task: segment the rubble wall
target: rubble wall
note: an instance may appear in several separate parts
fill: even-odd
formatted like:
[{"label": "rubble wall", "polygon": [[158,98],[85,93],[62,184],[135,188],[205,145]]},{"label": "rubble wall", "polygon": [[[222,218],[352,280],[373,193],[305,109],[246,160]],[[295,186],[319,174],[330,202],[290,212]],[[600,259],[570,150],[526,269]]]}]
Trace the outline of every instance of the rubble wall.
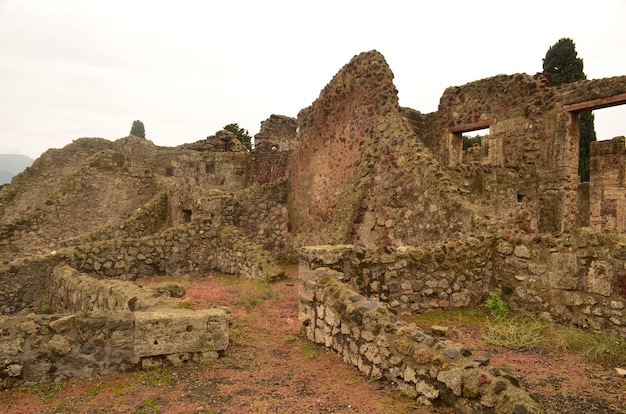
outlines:
[{"label": "rubble wall", "polygon": [[[58,381],[74,377],[85,377],[168,363],[177,365],[189,360],[201,362],[216,357],[228,347],[230,313],[226,309],[216,308],[195,311],[181,308],[179,300],[160,296],[157,290],[144,289],[132,283],[114,280],[97,280],[66,266],[55,267],[49,282],[50,305],[58,314],[34,314],[14,316],[0,316],[0,374],[1,386],[5,388],[47,381]],[[69,311],[77,312],[72,314],[62,313]]]},{"label": "rubble wall", "polygon": [[399,320],[388,308],[377,301],[364,296],[340,280],[345,276],[341,273],[322,266],[314,270],[304,266],[300,267],[300,294],[299,317],[308,339],[334,350],[348,363],[358,368],[362,373],[375,379],[385,379],[397,384],[401,391],[427,405],[442,403],[453,406],[460,412],[478,412],[483,413],[510,412],[541,413],[539,406],[513,379],[496,368],[486,368],[490,358],[483,356],[475,356],[461,344],[446,340],[442,341],[419,330],[416,326]]},{"label": "rubble wall", "polygon": [[314,246],[301,249],[301,272],[311,272],[322,267],[342,273],[340,280],[361,294],[384,303],[397,314],[409,314],[438,309],[450,309],[482,305],[488,296],[488,292],[502,289],[505,294],[504,299],[514,307],[538,314],[550,320],[576,325],[582,328],[609,331],[626,338],[626,239],[615,234],[608,234],[600,231],[580,230],[560,238],[550,235],[524,236],[502,233],[496,236],[483,235],[426,246],[375,249],[350,245],[340,246]]},{"label": "rubble wall", "polygon": [[300,266],[310,272],[318,267],[330,268],[342,273],[341,281],[349,285],[355,290],[368,297],[387,304],[397,314],[413,314],[431,310],[461,308],[481,305],[495,281],[493,253],[494,238],[479,236],[459,240],[416,247],[408,246],[393,248],[362,247],[353,245],[308,247],[301,248]]},{"label": "rubble wall", "polygon": [[301,111],[298,117],[298,146],[291,160],[288,178],[291,188],[288,206],[294,246],[350,243],[383,246],[418,245],[457,236],[485,225],[485,220],[464,201],[445,168],[422,143],[416,133],[430,122],[419,113],[399,107],[392,73],[382,56],[375,50],[354,57],[326,86],[312,106]]}]

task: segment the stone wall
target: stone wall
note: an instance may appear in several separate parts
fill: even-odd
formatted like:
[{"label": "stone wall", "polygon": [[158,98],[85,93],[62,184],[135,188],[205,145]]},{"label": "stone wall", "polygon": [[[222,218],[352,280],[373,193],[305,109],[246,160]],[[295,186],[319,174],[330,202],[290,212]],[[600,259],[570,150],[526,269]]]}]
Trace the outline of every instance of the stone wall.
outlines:
[{"label": "stone wall", "polygon": [[291,188],[289,203],[289,217],[293,230],[293,248],[305,245],[338,244],[350,243],[383,246],[418,245],[457,236],[484,226],[486,221],[464,201],[445,168],[421,142],[417,133],[429,128],[433,118],[399,106],[391,70],[378,52],[372,51],[354,57],[327,85],[312,106],[301,111],[298,117],[298,138],[300,142],[292,158],[288,177]]},{"label": "stone wall", "polygon": [[504,298],[515,306],[563,323],[571,323],[583,328],[611,332],[626,338],[626,271],[626,239],[619,235],[586,228],[556,237],[552,235],[520,236],[502,234],[496,245],[497,255],[496,278],[497,286],[510,293]]},{"label": "stone wall", "polygon": [[251,170],[255,172],[250,178],[255,184],[262,185],[286,178],[290,156],[298,145],[297,132],[297,123],[296,119],[280,115],[271,115],[270,118],[262,122],[260,130],[255,136],[255,146],[251,156]]},{"label": "stone wall", "polygon": [[303,325],[307,338],[334,350],[340,354],[346,362],[358,368],[362,373],[375,379],[385,379],[396,384],[401,391],[427,405],[442,403],[454,406],[457,412],[478,413],[513,412],[536,413],[541,412],[539,405],[519,386],[516,379],[496,368],[487,368],[490,359],[486,356],[475,355],[461,344],[437,338],[420,330],[414,325],[401,321],[385,306],[360,294],[341,281],[345,277],[342,273],[323,267],[313,270],[305,265],[300,267],[300,297],[299,318]]},{"label": "stone wall", "polygon": [[[129,282],[95,279],[66,266],[55,267],[49,282],[49,304],[59,313],[51,315],[32,314],[10,317],[0,315],[0,376],[2,388],[47,381],[56,381],[74,377],[101,375],[164,363],[180,364],[188,360],[203,361],[216,357],[228,347],[230,313],[226,309],[216,308],[194,311],[181,308],[178,300],[162,295],[179,291],[176,286],[142,288]],[[71,315],[62,312],[77,312]]]},{"label": "stone wall", "polygon": [[396,90],[392,83],[393,75],[381,54],[371,51],[355,57],[337,73],[311,106],[300,111],[298,118],[298,147],[292,158],[288,175],[292,189],[289,208],[290,218],[297,238],[296,245],[336,243],[346,243],[353,219],[364,192],[363,185],[355,184],[354,171],[363,140],[377,140],[379,124],[384,116],[391,111],[399,110]]},{"label": "stone wall", "polygon": [[208,219],[195,221],[142,239],[115,239],[98,242],[85,243],[56,251],[46,255],[20,259],[0,268],[0,277],[3,282],[0,286],[0,312],[11,315],[26,309],[38,309],[46,300],[44,287],[55,266],[59,264],[68,264],[79,271],[98,277],[128,280],[159,275],[203,274],[214,271],[250,278],[273,280],[284,274],[272,256],[244,236],[233,225],[216,225]]},{"label": "stone wall", "polygon": [[590,164],[590,198],[589,202],[590,224],[594,227],[612,231],[624,232],[626,228],[626,177],[626,137],[616,137],[609,141],[592,142],[590,151],[591,155]]},{"label": "stone wall", "polygon": [[235,194],[237,217],[234,224],[243,235],[274,256],[284,258],[293,257],[297,255],[290,240],[291,235],[288,217],[287,201],[289,192],[289,183],[284,179],[254,187]]},{"label": "stone wall", "polygon": [[560,238],[550,235],[525,236],[503,233],[496,235],[483,235],[426,246],[375,249],[349,245],[308,247],[301,248],[301,272],[311,272],[319,268],[327,268],[341,273],[341,281],[368,298],[381,301],[397,314],[409,314],[437,309],[450,309],[482,305],[490,292],[501,288],[505,293],[505,299],[515,308],[523,309],[556,321],[575,324],[580,327],[610,332],[626,337],[626,239],[613,234],[588,230],[581,230]]},{"label": "stone wall", "polygon": [[431,310],[461,308],[481,305],[494,284],[495,280],[493,255],[494,245],[493,237],[478,236],[433,245],[409,246],[390,248],[361,247],[352,245],[308,247],[302,248],[300,258],[301,270],[312,271],[319,267],[329,268],[342,273],[341,281],[349,285],[355,290],[368,297],[387,304],[397,314],[412,314]]}]

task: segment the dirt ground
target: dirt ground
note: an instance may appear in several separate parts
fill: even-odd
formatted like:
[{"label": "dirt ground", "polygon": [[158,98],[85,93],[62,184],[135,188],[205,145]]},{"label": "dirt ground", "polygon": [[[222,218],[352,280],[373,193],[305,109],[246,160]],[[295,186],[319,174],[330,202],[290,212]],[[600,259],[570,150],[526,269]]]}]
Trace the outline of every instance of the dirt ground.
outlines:
[{"label": "dirt ground", "polygon": [[[337,355],[307,341],[300,336],[297,318],[297,268],[288,268],[288,278],[268,286],[257,282],[217,276],[189,279],[182,282],[187,290],[186,296],[193,307],[200,308],[212,305],[230,306],[234,318],[231,330],[231,345],[226,355],[214,361],[200,365],[193,364],[137,372],[43,384],[0,392],[0,413],[223,413],[370,413],[374,414],[405,413],[453,413],[450,409],[423,406],[401,395],[391,383],[368,380],[347,364]],[[476,327],[458,326],[452,321],[440,321],[451,328],[451,336],[462,339],[469,348],[491,355],[491,365],[505,370],[521,379],[522,384],[544,407],[548,413],[626,413],[626,379],[617,376],[613,369],[591,363],[578,354],[514,351],[484,344]]]}]

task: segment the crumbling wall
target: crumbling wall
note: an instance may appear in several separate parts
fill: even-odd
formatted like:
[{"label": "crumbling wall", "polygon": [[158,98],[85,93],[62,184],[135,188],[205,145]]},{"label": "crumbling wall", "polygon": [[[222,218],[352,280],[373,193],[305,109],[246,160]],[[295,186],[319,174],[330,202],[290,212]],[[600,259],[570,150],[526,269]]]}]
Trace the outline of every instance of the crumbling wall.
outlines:
[{"label": "crumbling wall", "polygon": [[[292,190],[290,202],[290,216],[296,238],[296,244],[317,244],[346,242],[352,221],[362,195],[352,181],[352,175],[362,142],[368,139],[376,141],[378,137],[377,130],[382,118],[391,111],[399,109],[396,92],[392,82],[393,75],[382,55],[377,52],[367,52],[355,57],[339,71],[311,106],[302,110],[298,115],[298,147],[292,158],[288,175]],[[354,191],[354,196],[348,194]]]},{"label": "crumbling wall", "polygon": [[492,235],[480,235],[424,246],[375,249],[349,245],[305,247],[301,249],[301,272],[310,272],[322,267],[341,272],[341,281],[367,297],[383,302],[391,309],[400,314],[408,314],[437,309],[450,309],[481,305],[487,297],[487,292],[503,289],[506,299],[514,307],[542,315],[548,319],[592,329],[612,332],[626,337],[626,271],[626,239],[615,234],[588,229],[557,237],[550,235],[525,236],[502,232]]},{"label": "crumbling wall", "polygon": [[623,232],[626,228],[626,137],[616,137],[609,141],[591,142],[590,175],[590,191],[589,200],[590,226],[611,231]]},{"label": "crumbling wall", "polygon": [[271,280],[281,277],[284,273],[269,254],[244,236],[232,225],[213,226],[212,222],[199,220],[145,238],[124,240],[116,239],[83,244],[58,250],[46,255],[20,259],[0,268],[0,279],[4,282],[0,287],[0,312],[7,314],[14,314],[25,309],[38,309],[47,299],[45,289],[47,279],[56,265],[67,264],[76,269],[93,276],[127,280],[158,275],[203,274],[213,271],[217,271],[248,278]]},{"label": "crumbling wall", "polygon": [[260,246],[266,251],[277,257],[295,257],[296,253],[292,246],[288,216],[287,201],[290,187],[287,180],[283,179],[271,183],[252,187],[235,194],[237,214],[235,225],[243,235]]},{"label": "crumbling wall", "polygon": [[358,368],[362,373],[375,379],[384,378],[396,384],[401,391],[427,405],[443,402],[454,407],[460,412],[515,412],[536,413],[541,412],[539,405],[522,389],[518,387],[518,381],[496,368],[484,368],[489,362],[488,356],[475,356],[461,344],[441,340],[420,330],[414,325],[401,321],[383,305],[366,297],[340,281],[345,275],[322,266],[314,270],[302,265],[300,271],[300,293],[299,318],[303,325],[307,338],[334,350],[340,354],[346,362]]},{"label": "crumbling wall", "polygon": [[386,303],[396,314],[413,314],[431,310],[461,308],[481,305],[494,284],[495,274],[493,254],[494,250],[494,237],[477,236],[429,245],[388,248],[363,247],[350,245],[338,246],[309,246],[301,249],[300,262],[302,271],[312,271],[320,267],[332,269],[342,273],[341,281],[349,285],[355,290],[372,299]]},{"label": "crumbling wall", "polygon": [[290,163],[289,178],[291,189],[289,204],[289,216],[293,231],[293,246],[352,243],[395,246],[427,243],[473,231],[486,223],[460,196],[458,190],[443,166],[419,140],[415,132],[429,124],[429,117],[399,107],[392,72],[379,52],[371,51],[354,57],[326,86],[312,106],[301,111],[298,117],[298,134],[299,144]]},{"label": "crumbling wall", "polygon": [[572,323],[580,327],[611,332],[626,338],[626,317],[624,310],[626,303],[626,239],[619,235],[586,228],[558,237],[549,234],[530,236],[515,236],[508,234],[502,234],[497,242],[497,286],[502,288],[506,292],[512,292],[505,298],[515,306],[563,323]]},{"label": "crumbling wall", "polygon": [[533,233],[538,230],[540,217],[542,195],[541,191],[540,176],[535,168],[529,168],[520,171],[492,166],[476,162],[459,164],[450,168],[450,175],[465,199],[474,206],[486,218],[491,220],[496,219],[504,223],[509,227],[518,229],[527,233]]},{"label": "crumbling wall", "polygon": [[34,314],[12,317],[0,316],[0,376],[2,388],[47,381],[57,381],[73,377],[100,375],[142,367],[148,367],[166,362],[178,365],[189,360],[201,362],[216,357],[228,347],[230,313],[224,308],[214,308],[195,311],[180,308],[178,299],[161,297],[158,289],[143,289],[129,282],[95,279],[66,266],[55,267],[49,282],[50,305],[58,312],[76,311],[76,314],[59,313],[50,315]]},{"label": "crumbling wall", "polygon": [[289,159],[298,144],[297,133],[297,123],[296,119],[290,117],[279,115],[271,115],[270,118],[262,122],[260,130],[255,136],[255,144],[254,149],[251,154],[251,171],[254,171],[251,177],[252,182],[259,185],[270,183],[285,178],[287,174]]}]

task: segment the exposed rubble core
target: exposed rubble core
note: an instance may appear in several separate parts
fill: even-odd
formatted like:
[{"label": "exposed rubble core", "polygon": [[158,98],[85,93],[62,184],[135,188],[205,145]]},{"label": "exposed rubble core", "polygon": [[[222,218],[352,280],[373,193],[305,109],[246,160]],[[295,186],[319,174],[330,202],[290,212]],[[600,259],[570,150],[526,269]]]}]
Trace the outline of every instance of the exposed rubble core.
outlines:
[{"label": "exposed rubble core", "polygon": [[[399,105],[392,72],[381,53],[370,51],[354,57],[324,88],[317,99],[294,118],[274,114],[262,124],[251,153],[225,130],[205,140],[166,149],[133,135],[113,142],[83,137],[61,150],[50,150],[0,192],[0,308],[4,324],[16,325],[15,319],[48,303],[50,291],[61,288],[49,281],[66,266],[90,277],[120,282],[153,275],[202,274],[213,271],[269,281],[282,276],[276,258],[301,257],[301,291],[300,320],[309,339],[332,348],[367,375],[398,382],[405,393],[426,403],[441,400],[470,412],[539,412],[539,406],[519,387],[465,352],[461,344],[437,343],[393,315],[482,304],[489,291],[502,288],[516,307],[579,326],[626,335],[626,243],[625,138],[591,144],[591,183],[580,183],[578,176],[578,115],[584,111],[626,103],[626,76],[585,81],[553,88],[545,75],[500,75],[444,90],[437,112],[426,114]],[[5,355],[1,368],[15,385],[25,380],[15,353]],[[489,132],[479,146],[463,151],[463,133],[487,128]],[[477,377],[489,381],[476,385]]]}]

